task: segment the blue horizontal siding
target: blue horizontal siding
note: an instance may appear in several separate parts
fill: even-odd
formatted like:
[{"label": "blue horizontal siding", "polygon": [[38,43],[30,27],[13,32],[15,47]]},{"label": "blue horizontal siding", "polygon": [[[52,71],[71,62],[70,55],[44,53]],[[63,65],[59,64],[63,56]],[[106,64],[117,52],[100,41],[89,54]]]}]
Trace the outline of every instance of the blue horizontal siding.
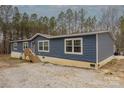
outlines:
[{"label": "blue horizontal siding", "polygon": [[18,52],[23,52],[23,43],[22,42],[18,42],[17,45],[17,50],[14,50],[13,45],[13,43],[11,43],[11,51]]},{"label": "blue horizontal siding", "polygon": [[[38,45],[37,47],[38,43],[38,40],[47,40],[49,39],[39,36],[35,38],[31,41],[29,41],[29,47],[31,47],[31,42],[34,41],[35,41],[36,49],[35,47],[36,51],[35,49],[36,52],[35,52],[37,55],[46,56],[60,58],[75,60],[81,61],[85,61],[96,62],[96,35],[86,35],[88,36],[73,37],[72,38],[81,38],[83,39],[82,43],[83,41],[83,53],[82,55],[70,54],[65,54],[64,51],[64,39],[68,39],[66,38],[60,38],[54,39],[50,39],[50,47],[49,45],[50,49],[49,52],[38,52]],[[19,45],[18,47],[18,51],[21,52],[22,52],[22,48],[21,50],[22,47],[21,46],[23,45]],[[70,38],[72,37],[68,37]],[[22,43],[21,41],[20,43]]]},{"label": "blue horizontal siding", "polygon": [[99,34],[98,37],[98,60],[99,62],[111,56],[112,56],[114,51],[113,50],[114,42],[110,35],[111,34],[104,33],[103,34]]}]

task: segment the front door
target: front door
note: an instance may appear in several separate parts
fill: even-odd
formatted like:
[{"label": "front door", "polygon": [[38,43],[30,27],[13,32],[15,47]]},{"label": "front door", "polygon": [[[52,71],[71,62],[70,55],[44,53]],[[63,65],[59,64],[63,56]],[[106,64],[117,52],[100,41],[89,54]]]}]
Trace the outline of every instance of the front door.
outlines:
[{"label": "front door", "polygon": [[32,41],[31,44],[31,48],[33,53],[37,52],[34,50],[36,50],[35,47],[36,49],[35,45],[36,46],[34,41]]}]

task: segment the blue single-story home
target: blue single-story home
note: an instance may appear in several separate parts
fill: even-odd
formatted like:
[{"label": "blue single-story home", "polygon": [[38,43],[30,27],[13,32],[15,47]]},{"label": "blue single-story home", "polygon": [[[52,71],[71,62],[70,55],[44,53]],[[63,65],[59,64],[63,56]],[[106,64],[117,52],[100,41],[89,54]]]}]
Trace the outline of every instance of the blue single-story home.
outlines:
[{"label": "blue single-story home", "polygon": [[66,35],[52,36],[39,33],[35,34],[34,36],[29,39],[23,40],[19,40],[11,41],[11,55],[12,57],[21,58],[19,57],[23,56],[23,52],[25,48],[31,48],[34,54],[35,53],[41,60],[42,61],[46,61],[50,62],[54,64],[66,65],[71,66],[81,67],[92,68],[98,68],[105,64],[111,60],[113,59],[114,47],[115,47],[114,44],[115,38],[113,34],[111,32],[107,31],[100,31],[96,32],[91,32],[76,34]]}]

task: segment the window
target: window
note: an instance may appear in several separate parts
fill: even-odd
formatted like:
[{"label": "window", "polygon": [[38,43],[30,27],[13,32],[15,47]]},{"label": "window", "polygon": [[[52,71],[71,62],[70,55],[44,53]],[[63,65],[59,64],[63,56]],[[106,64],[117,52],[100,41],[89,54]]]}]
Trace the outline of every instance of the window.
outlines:
[{"label": "window", "polygon": [[81,51],[81,40],[74,40],[74,52],[80,53]]},{"label": "window", "polygon": [[39,42],[39,50],[43,50],[43,42]]},{"label": "window", "polygon": [[42,41],[38,41],[38,51],[41,52],[49,52],[49,40],[40,40]]},{"label": "window", "polygon": [[66,51],[68,52],[72,52],[72,40],[67,40],[66,43]]},{"label": "window", "polygon": [[16,50],[17,50],[17,43],[13,43],[13,49]]},{"label": "window", "polygon": [[48,41],[45,41],[44,44],[44,50],[48,51]]},{"label": "window", "polygon": [[28,49],[28,42],[23,42],[23,49],[24,51],[27,47]]},{"label": "window", "polygon": [[65,53],[70,54],[82,54],[82,45],[83,47],[82,42],[82,38],[72,38],[70,39],[65,39]]}]

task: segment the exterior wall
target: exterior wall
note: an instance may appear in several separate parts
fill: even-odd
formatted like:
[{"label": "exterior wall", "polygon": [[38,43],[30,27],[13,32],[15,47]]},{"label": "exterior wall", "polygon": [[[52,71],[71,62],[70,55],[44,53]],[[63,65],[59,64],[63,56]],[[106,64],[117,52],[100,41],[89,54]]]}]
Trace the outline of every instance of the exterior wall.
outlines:
[{"label": "exterior wall", "polygon": [[13,47],[13,43],[11,43],[11,51],[18,52],[23,52],[23,43],[22,42],[18,42],[17,45],[17,49],[16,51]]},{"label": "exterior wall", "polygon": [[[21,52],[22,54],[23,50],[23,42],[17,42],[17,49],[16,51],[13,47],[13,43],[11,43],[11,51],[17,52]],[[30,42],[28,43],[29,49],[31,47]],[[29,41],[24,41],[27,42]]]},{"label": "exterior wall", "polygon": [[113,48],[114,45],[114,42],[110,36],[109,35],[111,34],[105,33],[101,34],[98,34],[98,60],[99,62],[112,56],[113,54],[114,48],[113,50],[114,46]]},{"label": "exterior wall", "polygon": [[[31,43],[34,42],[35,46],[35,48],[33,48],[35,54],[39,56],[42,61],[44,60],[48,60],[52,62],[51,63],[64,64],[69,64],[71,66],[78,66],[80,67],[80,64],[82,64],[82,66],[91,67],[91,64],[95,64],[95,66],[98,65],[100,67],[102,66],[112,59],[113,59],[114,46],[114,42],[110,35],[111,34],[105,33],[101,33],[103,34],[98,34],[98,39],[95,34],[93,35],[89,35],[74,37],[58,38],[55,39],[55,38],[50,39],[40,36],[35,37],[35,38],[30,41],[28,41],[29,43],[29,48],[31,48]],[[83,54],[80,55],[76,54],[68,54],[64,53],[64,40],[71,38],[82,38],[82,46]],[[16,58],[20,58],[22,55],[24,58],[23,53],[23,42],[18,42],[17,45],[17,50],[14,50],[13,45],[13,43],[11,43],[11,56]],[[38,49],[38,41],[40,40],[49,40],[49,52],[39,52]],[[98,52],[98,57],[96,57],[96,55]],[[96,64],[96,60],[97,62],[98,64]],[[97,45],[98,47],[95,46]],[[95,52],[98,51],[97,53]],[[57,62],[60,61],[59,63]],[[70,63],[65,63],[68,62]],[[98,40],[98,44],[97,42]],[[97,60],[98,58],[98,62]],[[83,63],[80,63],[81,62]]]},{"label": "exterior wall", "polygon": [[38,41],[41,40],[50,40],[44,37],[38,36],[33,39],[34,40],[29,41],[29,48],[31,48],[31,43],[34,42],[35,44],[35,48],[33,52],[35,51],[36,54],[38,54]]},{"label": "exterior wall", "polygon": [[[36,53],[37,55],[46,56],[60,58],[68,59],[72,60],[83,61],[87,61],[96,62],[96,39],[95,35],[90,35],[92,36],[84,36],[80,38],[83,38],[83,53],[82,55],[70,54],[65,54],[64,51],[64,40],[65,38],[50,39],[49,44],[50,42],[49,48],[50,46],[49,50],[50,48],[49,52],[38,52],[38,45],[37,47],[38,43],[38,40],[48,40],[48,39],[41,37],[37,37],[32,41],[35,41],[36,45],[35,48],[36,46]],[[81,37],[76,37],[79,38]],[[74,38],[73,36],[72,38]]]},{"label": "exterior wall", "polygon": [[[38,40],[47,40],[49,39],[39,36],[38,36],[32,40],[30,41],[29,42],[29,46],[31,49],[31,42],[34,41],[35,43],[35,54],[42,56],[46,56],[51,57],[60,58],[74,60],[81,61],[85,61],[94,62],[95,64],[96,60],[96,36],[94,35],[86,35],[88,36],[76,37],[71,37],[74,38],[82,38],[83,40],[82,39],[83,45],[83,53],[82,55],[72,54],[65,54],[64,51],[64,39],[68,39],[66,38],[60,38],[54,39],[50,39],[49,44],[50,42],[49,47],[50,47],[49,50],[50,48],[49,52],[38,52],[38,45],[37,47],[38,43]],[[12,49],[12,51],[19,52],[23,52],[22,42],[19,42],[18,45],[18,50],[16,51]],[[70,36],[69,38],[71,38]]]}]

